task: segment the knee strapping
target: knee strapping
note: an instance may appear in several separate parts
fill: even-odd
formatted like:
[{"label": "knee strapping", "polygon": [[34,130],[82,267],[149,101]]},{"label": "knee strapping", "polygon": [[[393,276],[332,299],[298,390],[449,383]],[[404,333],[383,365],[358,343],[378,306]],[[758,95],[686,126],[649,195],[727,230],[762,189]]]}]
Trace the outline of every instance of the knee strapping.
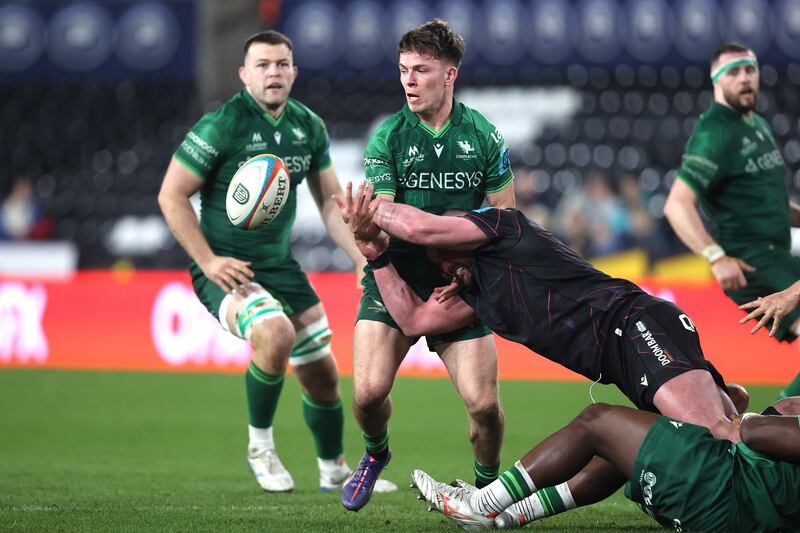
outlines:
[{"label": "knee strapping", "polygon": [[298,366],[310,363],[331,355],[330,343],[332,337],[332,333],[328,326],[327,317],[323,317],[296,332],[296,339],[294,347],[289,360],[293,366]]},{"label": "knee strapping", "polygon": [[250,340],[254,325],[264,320],[282,315],[284,316],[283,308],[280,302],[276,299],[265,289],[259,286],[259,290],[247,296],[241,303],[238,311],[236,315],[236,324],[237,330],[235,333],[240,337]]}]

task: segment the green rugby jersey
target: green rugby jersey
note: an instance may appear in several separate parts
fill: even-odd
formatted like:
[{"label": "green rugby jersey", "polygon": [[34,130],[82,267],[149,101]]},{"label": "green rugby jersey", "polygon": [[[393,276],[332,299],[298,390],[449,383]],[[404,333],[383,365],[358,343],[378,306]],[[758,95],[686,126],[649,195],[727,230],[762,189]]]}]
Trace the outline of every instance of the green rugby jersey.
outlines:
[{"label": "green rugby jersey", "polygon": [[800,498],[797,493],[800,489],[800,465],[777,461],[764,456],[752,450],[742,442],[731,445],[730,451],[734,462],[734,486],[739,514],[739,522],[743,530],[751,531],[762,530],[795,530],[800,528]]},{"label": "green rugby jersey", "polygon": [[710,109],[701,115],[687,144],[678,177],[691,187],[714,223],[711,232],[715,240],[731,255],[738,256],[752,245],[774,245],[788,250],[790,243],[789,199],[786,180],[786,167],[768,124],[764,118],[754,113],[752,120],[748,120],[736,111],[714,102]]},{"label": "green rugby jersey", "polygon": [[[480,207],[487,193],[500,191],[512,182],[513,174],[509,162],[508,148],[500,132],[480,112],[454,101],[450,119],[437,133],[418,118],[406,105],[377,128],[365,150],[364,164],[366,180],[374,186],[375,193],[393,196],[396,202],[411,205],[434,214],[441,214],[449,209],[470,210]],[[393,238],[391,245],[392,251],[411,250],[416,248]]]},{"label": "green rugby jersey", "polygon": [[[201,229],[215,253],[252,261],[254,267],[276,264],[290,254],[289,242],[296,211],[296,188],[310,172],[324,170],[331,165],[327,132],[322,119],[296,100],[290,98],[281,116],[275,120],[259,107],[246,90],[242,90],[214,112],[205,115],[193,126],[173,156],[206,182],[201,189]],[[232,225],[226,214],[226,199],[228,186],[233,175],[242,163],[253,156],[269,152],[282,158],[291,174],[291,189],[287,203],[277,218],[270,223],[253,230],[242,230]]]}]

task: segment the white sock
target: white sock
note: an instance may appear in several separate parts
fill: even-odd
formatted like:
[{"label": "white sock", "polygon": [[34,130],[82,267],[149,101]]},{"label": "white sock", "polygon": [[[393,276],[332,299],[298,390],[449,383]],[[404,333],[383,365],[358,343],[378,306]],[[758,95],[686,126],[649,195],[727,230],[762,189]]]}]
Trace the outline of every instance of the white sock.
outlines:
[{"label": "white sock", "polygon": [[537,490],[535,485],[520,461],[517,461],[512,468],[501,474],[499,478],[487,486],[475,492],[470,499],[470,504],[473,509],[487,516],[500,513],[517,501],[521,500]]},{"label": "white sock", "polygon": [[335,459],[327,459],[317,458],[318,464],[319,469],[321,473],[327,473],[333,471],[339,470],[343,464],[345,466],[344,453]]},{"label": "white sock", "polygon": [[[567,481],[555,487],[540,490],[529,497],[514,504],[505,511],[522,518],[521,522],[525,524],[545,517],[554,515],[575,508],[576,504],[569,488]],[[547,505],[543,502],[543,498],[547,499]]]},{"label": "white sock", "polygon": [[249,443],[247,448],[259,451],[268,450],[274,450],[275,446],[273,438],[273,430],[272,426],[265,428],[256,428],[248,424]]}]

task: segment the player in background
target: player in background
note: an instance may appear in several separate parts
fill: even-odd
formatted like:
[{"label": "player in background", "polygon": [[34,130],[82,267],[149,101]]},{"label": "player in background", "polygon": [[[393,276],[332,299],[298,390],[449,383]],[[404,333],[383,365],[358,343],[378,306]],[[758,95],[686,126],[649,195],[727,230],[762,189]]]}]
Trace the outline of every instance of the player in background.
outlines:
[{"label": "player in background", "polygon": [[[747,407],[748,396],[739,385],[726,386],[722,377],[704,357],[694,323],[677,306],[647,294],[628,280],[612,278],[592,267],[545,230],[514,209],[483,208],[461,216],[438,216],[407,206],[370,200],[370,190],[361,185],[355,199],[351,198],[352,185],[348,183],[346,199],[336,199],[357,238],[357,244],[367,258],[388,308],[406,334],[419,335],[448,331],[481,318],[497,334],[518,343],[594,381],[613,383],[639,408],[707,427],[717,437],[737,441],[739,436],[729,420]],[[447,274],[458,280],[426,301],[415,294],[398,274],[381,230],[429,248]],[[608,476],[609,466],[599,458],[574,478],[556,487],[544,487],[524,503],[517,514],[530,521],[597,501],[596,480]]]},{"label": "player in background", "polygon": [[777,401],[772,407],[774,415],[766,416],[749,413],[731,423],[742,437],[738,443],[712,438],[707,429],[667,417],[623,407],[600,404],[589,405],[576,419],[531,450],[489,486],[479,490],[451,486],[436,481],[423,471],[416,469],[411,477],[424,498],[436,509],[465,529],[505,529],[516,525],[516,517],[506,510],[515,502],[522,502],[539,487],[557,485],[570,478],[596,457],[601,457],[614,468],[595,487],[598,500],[611,496],[621,482],[627,481],[625,496],[665,527],[681,531],[730,531],[797,530],[800,526],[800,415],[800,398],[793,397]]},{"label": "player in background", "polygon": [[[454,87],[464,49],[463,39],[451,30],[445,21],[436,19],[406,33],[398,44],[400,80],[406,99],[403,109],[381,124],[368,142],[364,159],[365,175],[383,201],[409,204],[436,214],[451,208],[472,209],[486,201],[491,206],[511,207],[515,205],[513,182],[506,145],[499,131],[478,112],[454,100]],[[375,480],[390,459],[388,423],[392,408],[390,393],[399,367],[406,353],[419,337],[404,334],[388,312],[370,269],[365,268],[364,289],[354,334],[354,413],[363,433],[366,452],[342,495],[342,503],[347,509],[356,511],[368,503]],[[503,430],[503,418],[498,396],[496,351],[490,330],[480,324],[471,324],[459,330],[427,337],[428,346],[439,355],[466,407],[469,418],[469,436],[473,445],[476,483],[481,486],[497,478]],[[424,298],[442,281],[440,270],[427,257],[421,247],[396,239],[389,245],[395,255],[398,272]]]},{"label": "player in background", "polygon": [[[686,246],[709,261],[713,276],[728,296],[738,305],[784,289],[800,278],[800,259],[790,254],[790,226],[800,225],[800,207],[789,199],[786,183],[786,167],[767,121],[754,111],[759,90],[759,71],[756,55],[749,49],[737,43],[726,43],[716,51],[711,61],[711,75],[714,91],[714,101],[709,109],[701,115],[687,144],[680,170],[667,199],[664,212],[675,232]],[[800,311],[796,310],[786,316],[773,335],[778,341],[793,342],[800,331]],[[782,391],[781,396],[800,396],[800,373]],[[697,211],[698,202],[713,222],[712,233],[707,231]]]},{"label": "player in background", "polygon": [[[254,352],[245,379],[249,418],[247,460],[261,487],[267,491],[292,491],[295,482],[277,457],[272,426],[287,366],[290,362],[302,388],[302,413],[315,441],[322,490],[338,489],[350,473],[343,456],[343,416],[336,364],[330,349],[331,334],[322,304],[290,251],[289,242],[296,211],[296,188],[305,179],[331,237],[351,257],[360,273],[363,261],[330,196],[341,188],[329,154],[329,139],[322,119],[289,95],[298,71],[293,62],[291,39],[276,31],[265,31],[249,37],[244,44],[244,61],[238,72],[245,89],[225,102],[219,109],[202,117],[191,129],[174,154],[165,175],[158,200],[170,228],[192,260],[190,270],[196,295],[226,330],[249,341]],[[291,191],[284,209],[273,222],[250,232],[236,228],[228,221],[225,204],[229,180],[244,161],[266,151],[282,157],[291,175]],[[201,214],[199,223],[188,198],[200,190]]]}]

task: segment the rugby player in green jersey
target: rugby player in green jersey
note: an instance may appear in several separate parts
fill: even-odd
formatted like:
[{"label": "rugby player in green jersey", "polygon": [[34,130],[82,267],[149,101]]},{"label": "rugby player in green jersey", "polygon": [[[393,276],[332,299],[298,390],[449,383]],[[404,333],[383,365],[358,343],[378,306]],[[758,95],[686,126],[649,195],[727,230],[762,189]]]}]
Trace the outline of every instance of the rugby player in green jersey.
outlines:
[{"label": "rugby player in green jersey", "polygon": [[[786,182],[786,167],[767,121],[754,111],[759,88],[759,72],[756,56],[750,49],[735,43],[726,43],[716,51],[711,62],[711,77],[714,87],[714,101],[709,109],[701,115],[686,146],[681,167],[665,204],[664,213],[678,236],[693,252],[703,255],[710,263],[713,276],[728,296],[739,305],[787,288],[800,278],[800,259],[790,254],[790,226],[800,226],[800,207],[789,199]],[[773,334],[778,341],[793,342],[800,331],[800,309],[787,315]],[[800,396],[800,373],[782,392],[782,396]],[[711,233],[707,231],[696,209],[699,202],[713,222]]]},{"label": "rugby player in green jersey", "polygon": [[[464,40],[450,29],[445,21],[436,19],[406,33],[399,42],[399,69],[406,105],[377,128],[366,148],[364,162],[366,180],[372,184],[381,201],[409,204],[438,215],[451,208],[469,210],[479,207],[485,201],[496,207],[514,207],[513,175],[508,160],[508,151],[502,136],[480,113],[454,100],[453,93],[464,48]],[[392,406],[389,395],[398,369],[406,353],[418,339],[404,335],[387,310],[370,269],[366,267],[363,294],[354,334],[354,411],[364,436],[366,452],[349,483],[343,488],[342,503],[348,509],[356,511],[368,503],[375,482],[390,458],[388,424]],[[490,330],[479,322],[450,333],[427,337],[428,346],[439,355],[467,409],[469,420],[469,434],[475,456],[474,469],[478,486],[496,479],[503,432],[503,418],[498,399],[496,351]],[[422,248],[394,239],[391,246],[399,273],[424,299],[443,281],[441,270],[429,260]]]},{"label": "rugby player in green jersey", "polygon": [[[219,320],[223,328],[251,343],[253,356],[245,377],[249,418],[248,462],[260,486],[267,491],[291,491],[295,483],[276,455],[272,425],[287,366],[290,362],[302,388],[303,416],[314,437],[318,459],[320,489],[336,490],[351,473],[343,458],[343,411],[339,393],[337,368],[330,349],[331,334],[323,306],[291,252],[289,242],[296,211],[296,188],[305,179],[331,237],[353,259],[360,273],[363,263],[347,226],[343,224],[330,194],[342,191],[329,155],[329,140],[323,121],[305,106],[288,96],[298,72],[293,63],[291,39],[275,31],[265,31],[248,38],[244,46],[244,61],[238,72],[245,89],[196,122],[174,154],[167,170],[158,199],[170,228],[192,260],[190,270],[195,292],[211,314]],[[267,151],[283,158],[291,175],[291,193],[281,214],[269,224],[248,232],[234,227],[228,220],[225,206],[229,181],[243,161]],[[201,214],[199,223],[188,198],[200,190]],[[386,482],[378,489],[391,490],[393,484]]]},{"label": "rugby player in green jersey", "polygon": [[621,481],[627,481],[625,495],[663,526],[680,531],[736,531],[797,530],[800,526],[800,415],[800,397],[781,399],[769,408],[769,415],[746,414],[729,424],[737,427],[742,440],[736,443],[712,437],[706,428],[626,407],[601,404],[590,405],[573,421],[532,449],[490,485],[479,490],[464,484],[455,487],[436,481],[424,471],[414,470],[412,477],[414,484],[431,506],[465,529],[508,529],[521,525],[514,503],[523,501],[539,487],[555,486],[578,472],[595,457],[603,458],[616,469],[595,484],[596,502],[613,494]]}]

